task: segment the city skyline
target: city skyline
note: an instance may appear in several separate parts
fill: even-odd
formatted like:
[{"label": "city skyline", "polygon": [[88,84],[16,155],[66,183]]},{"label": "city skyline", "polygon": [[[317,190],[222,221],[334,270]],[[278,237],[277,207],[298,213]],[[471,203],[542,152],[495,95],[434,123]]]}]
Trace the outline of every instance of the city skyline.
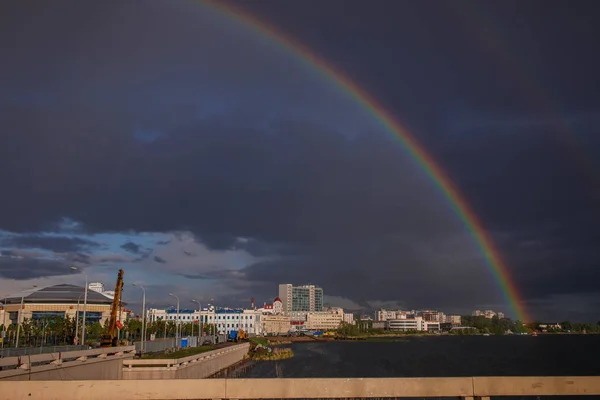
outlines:
[{"label": "city skyline", "polygon": [[135,2],[65,0],[58,4],[10,2],[3,8],[0,41],[0,179],[0,296],[37,286],[102,282],[112,291],[118,269],[125,270],[124,300],[138,307],[142,293],[130,283],[144,285],[150,307],[171,305],[170,292],[183,298],[239,305],[276,296],[277,284],[317,282],[324,288],[323,302],[347,309],[437,307],[468,315],[474,309],[502,310],[507,316],[529,315],[531,319],[597,321],[600,307],[600,257],[597,238],[600,137],[596,132],[600,115],[599,58],[594,50],[600,32],[591,2],[546,7],[492,3],[454,2],[433,7],[417,2],[302,1],[297,2],[224,0],[218,2],[174,0],[137,7]]}]

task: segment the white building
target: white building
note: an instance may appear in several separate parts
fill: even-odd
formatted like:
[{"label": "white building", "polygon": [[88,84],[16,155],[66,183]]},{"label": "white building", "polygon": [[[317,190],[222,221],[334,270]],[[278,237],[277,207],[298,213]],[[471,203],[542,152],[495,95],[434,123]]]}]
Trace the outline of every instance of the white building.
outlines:
[{"label": "white building", "polygon": [[260,320],[262,312],[255,310],[225,309],[221,309],[216,312],[215,315],[217,325],[217,329],[219,332],[227,334],[231,331],[236,331],[240,329],[244,330],[250,335],[261,335],[262,331],[260,327]]},{"label": "white building", "polygon": [[88,289],[99,293],[103,293],[104,291],[104,284],[100,282],[94,282],[88,284]]},{"label": "white building", "polygon": [[392,319],[387,321],[389,330],[406,331],[424,331],[424,322],[422,317],[417,317],[413,318]]},{"label": "white building", "polygon": [[348,324],[353,325],[355,324],[354,318],[354,314],[350,313],[344,313],[343,317],[343,321]]},{"label": "white building", "polygon": [[262,308],[256,309],[257,312],[264,314],[272,314],[276,315],[284,313],[283,312],[283,303],[279,297],[276,297],[273,302],[274,303],[269,304],[265,303]]},{"label": "white building", "polygon": [[400,319],[405,319],[410,315],[410,311],[394,310],[389,310],[381,309],[376,312],[375,319],[377,321],[384,321]]},{"label": "white building", "polygon": [[472,316],[483,316],[486,318],[490,319],[496,316],[501,319],[504,318],[504,313],[500,312],[496,312],[492,310],[483,310],[485,311],[479,310],[475,310],[472,312]]},{"label": "white building", "polygon": [[100,282],[94,282],[88,284],[88,289],[98,293],[100,293],[107,297],[112,298],[114,298],[115,292],[113,291],[106,291],[105,288],[104,284]]},{"label": "white building", "polygon": [[261,334],[260,327],[260,316],[262,312],[255,310],[227,309],[222,309],[216,310],[212,307],[209,309],[204,309],[201,311],[190,309],[180,309],[178,314],[176,309],[151,309],[147,310],[147,316],[148,322],[152,322],[160,320],[164,320],[176,322],[179,321],[183,324],[192,322],[206,324],[215,324],[218,332],[227,334],[231,331],[242,329],[251,335],[256,335]]}]

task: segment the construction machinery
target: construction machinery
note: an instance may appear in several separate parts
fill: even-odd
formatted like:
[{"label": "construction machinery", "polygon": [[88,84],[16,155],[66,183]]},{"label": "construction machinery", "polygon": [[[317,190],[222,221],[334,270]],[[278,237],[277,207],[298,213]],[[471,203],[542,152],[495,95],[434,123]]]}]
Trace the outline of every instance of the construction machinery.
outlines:
[{"label": "construction machinery", "polygon": [[244,340],[248,340],[248,333],[241,329],[237,331],[230,331],[228,335],[227,341],[232,342],[238,342]]},{"label": "construction machinery", "polygon": [[101,347],[113,347],[117,346],[118,339],[117,336],[117,328],[120,323],[117,319],[117,314],[120,307],[121,300],[123,287],[123,280],[124,272],[121,268],[118,273],[118,276],[115,289],[115,292],[112,305],[110,318],[108,322],[108,329],[107,333],[101,336]]}]

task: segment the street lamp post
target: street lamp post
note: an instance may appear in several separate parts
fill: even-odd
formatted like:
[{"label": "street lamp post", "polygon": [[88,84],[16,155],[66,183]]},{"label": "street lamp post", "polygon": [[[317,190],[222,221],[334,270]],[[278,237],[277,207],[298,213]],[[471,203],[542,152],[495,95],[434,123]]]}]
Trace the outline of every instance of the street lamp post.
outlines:
[{"label": "street lamp post", "polygon": [[145,288],[138,284],[134,283],[131,285],[141,288],[143,292],[142,309],[142,333],[141,350],[142,355],[145,351],[145,344],[146,328],[146,324],[145,305],[146,295]]},{"label": "street lamp post", "polygon": [[[86,315],[87,304],[88,286],[88,277],[86,273],[84,273],[85,277],[85,282],[84,301],[83,316],[82,320],[81,337],[81,344],[85,344],[85,337]],[[71,265],[71,270],[77,270],[81,271],[78,267],[72,266]]]},{"label": "street lamp post", "polygon": [[[194,302],[198,304],[199,310],[199,327],[198,342],[200,342],[203,333],[202,330],[202,312],[201,305],[200,301],[196,300],[192,300],[192,302]],[[198,343],[198,345],[199,347],[200,343]],[[193,325],[192,324],[192,328],[193,330]],[[193,335],[193,331],[192,332],[192,337]]]},{"label": "street lamp post", "polygon": [[7,313],[6,306],[7,301],[5,295],[3,305],[3,329],[2,344],[2,348],[4,347],[4,343],[6,339],[7,326],[6,325],[6,317]]},{"label": "street lamp post", "polygon": [[24,304],[24,294],[21,299],[20,306],[17,316],[17,324],[16,341],[15,346],[17,349],[19,345],[19,341],[21,322],[21,317],[22,311]]},{"label": "street lamp post", "polygon": [[169,293],[169,296],[175,297],[177,300],[177,310],[176,319],[177,317],[176,326],[176,346],[178,349],[179,345],[179,341],[178,343],[179,335],[179,326],[180,320],[179,322],[180,315],[179,317],[180,306],[180,302],[179,297],[173,294],[174,293]]},{"label": "street lamp post", "polygon": [[[20,329],[22,321],[21,322],[21,317],[22,311],[24,307],[24,300],[25,294],[23,294],[21,299],[20,306],[17,316],[17,327],[16,338],[15,347],[18,348],[19,344]],[[33,288],[37,288],[37,285],[34,285]]]},{"label": "street lamp post", "polygon": [[79,322],[79,315],[78,317],[80,302],[81,296],[83,296],[83,294],[80,294],[78,298],[76,313],[76,323],[75,338],[79,337],[78,336]]}]

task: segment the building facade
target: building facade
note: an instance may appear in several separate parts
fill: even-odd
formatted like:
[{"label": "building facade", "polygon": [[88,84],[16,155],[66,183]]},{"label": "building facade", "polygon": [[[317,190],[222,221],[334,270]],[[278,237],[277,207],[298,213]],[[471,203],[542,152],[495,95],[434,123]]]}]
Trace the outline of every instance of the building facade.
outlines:
[{"label": "building facade", "polygon": [[290,317],[287,315],[271,315],[268,314],[260,316],[260,327],[261,335],[276,335],[287,334],[290,330],[291,327],[290,322]]},{"label": "building facade", "polygon": [[339,328],[344,319],[344,314],[343,309],[339,308],[333,308],[326,311],[320,312],[311,312],[307,313],[306,325],[306,329],[310,330],[321,331],[334,330]]},{"label": "building facade", "polygon": [[472,316],[482,316],[486,318],[490,319],[496,316],[501,319],[504,318],[504,313],[500,312],[496,312],[492,310],[475,310],[472,312]]},{"label": "building facade", "polygon": [[[110,317],[113,299],[92,290],[88,290],[87,302],[84,306],[85,294],[85,287],[65,284],[51,286],[27,290],[7,297],[2,309],[1,324],[8,326],[12,324],[22,323],[26,319],[37,320],[54,317],[67,317],[72,318],[76,316],[82,319],[84,308],[86,316],[86,324],[98,322],[103,326]],[[131,313],[123,307],[127,304],[122,302],[119,314],[121,322],[125,321]],[[24,305],[21,310],[21,301]]]},{"label": "building facade", "polygon": [[323,289],[314,285],[293,286],[292,284],[279,284],[279,298],[281,299],[284,313],[289,315],[293,312],[319,312],[323,311]]}]

